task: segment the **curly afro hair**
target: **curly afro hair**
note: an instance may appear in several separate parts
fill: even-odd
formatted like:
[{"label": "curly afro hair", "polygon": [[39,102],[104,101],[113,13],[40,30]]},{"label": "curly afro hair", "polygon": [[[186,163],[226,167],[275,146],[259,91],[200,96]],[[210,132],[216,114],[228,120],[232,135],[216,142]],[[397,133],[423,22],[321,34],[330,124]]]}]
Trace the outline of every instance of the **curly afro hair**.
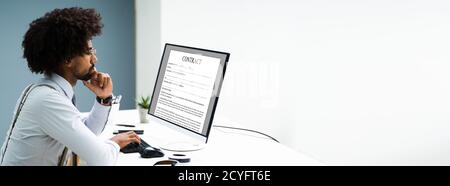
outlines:
[{"label": "curly afro hair", "polygon": [[60,65],[66,61],[78,56],[89,54],[89,50],[87,42],[93,37],[101,34],[101,30],[104,26],[101,22],[101,16],[93,9],[85,9],[77,7],[72,8],[56,9],[33,21],[25,35],[22,43],[23,51],[24,51],[23,56],[27,60],[29,69],[34,73],[39,74],[50,74],[56,71]]}]

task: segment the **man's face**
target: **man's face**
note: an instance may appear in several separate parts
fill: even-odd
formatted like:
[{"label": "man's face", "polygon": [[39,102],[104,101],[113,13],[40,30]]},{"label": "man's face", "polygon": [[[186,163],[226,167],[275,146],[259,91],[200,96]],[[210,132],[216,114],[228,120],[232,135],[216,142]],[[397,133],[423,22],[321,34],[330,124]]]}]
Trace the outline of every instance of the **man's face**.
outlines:
[{"label": "man's face", "polygon": [[91,79],[92,74],[95,70],[95,63],[97,62],[97,58],[95,53],[93,49],[92,41],[88,40],[88,46],[90,50],[90,54],[84,54],[80,56],[78,56],[72,59],[71,63],[73,63],[73,66],[72,71],[74,75],[77,79],[86,81]]}]

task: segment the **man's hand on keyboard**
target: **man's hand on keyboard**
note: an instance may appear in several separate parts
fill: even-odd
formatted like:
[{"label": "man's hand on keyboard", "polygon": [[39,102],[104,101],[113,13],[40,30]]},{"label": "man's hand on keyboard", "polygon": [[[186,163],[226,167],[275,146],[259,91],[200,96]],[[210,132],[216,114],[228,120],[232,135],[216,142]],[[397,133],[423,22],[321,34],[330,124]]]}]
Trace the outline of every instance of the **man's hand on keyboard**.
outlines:
[{"label": "man's hand on keyboard", "polygon": [[134,142],[141,143],[140,137],[134,132],[132,131],[124,133],[120,133],[111,138],[111,140],[115,142],[122,148],[129,144],[129,143]]}]

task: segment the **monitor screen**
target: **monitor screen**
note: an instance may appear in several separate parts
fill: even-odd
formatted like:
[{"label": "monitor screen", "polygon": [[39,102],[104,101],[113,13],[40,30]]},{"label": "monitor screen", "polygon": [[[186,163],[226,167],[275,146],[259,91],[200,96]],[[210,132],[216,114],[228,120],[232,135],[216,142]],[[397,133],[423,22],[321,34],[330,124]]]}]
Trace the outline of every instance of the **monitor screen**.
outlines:
[{"label": "monitor screen", "polygon": [[230,54],[222,52],[190,47],[171,44],[166,44],[163,53],[160,66],[151,101],[150,107],[148,112],[150,115],[165,121],[185,131],[197,134],[207,138],[212,124],[215,110],[217,103],[227,64]]}]

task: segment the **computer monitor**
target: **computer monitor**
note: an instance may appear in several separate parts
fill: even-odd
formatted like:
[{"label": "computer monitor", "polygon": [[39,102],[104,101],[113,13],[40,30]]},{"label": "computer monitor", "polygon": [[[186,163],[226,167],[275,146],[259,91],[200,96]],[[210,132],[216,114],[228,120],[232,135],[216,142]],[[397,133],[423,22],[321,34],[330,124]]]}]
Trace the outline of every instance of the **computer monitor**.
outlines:
[{"label": "computer monitor", "polygon": [[148,113],[154,120],[189,137],[189,140],[178,141],[180,140],[169,141],[164,144],[159,144],[162,149],[174,151],[189,151],[201,149],[207,143],[214,116],[215,111],[230,54],[228,53],[191,47],[171,44],[166,43],[153,91],[150,107]]}]

